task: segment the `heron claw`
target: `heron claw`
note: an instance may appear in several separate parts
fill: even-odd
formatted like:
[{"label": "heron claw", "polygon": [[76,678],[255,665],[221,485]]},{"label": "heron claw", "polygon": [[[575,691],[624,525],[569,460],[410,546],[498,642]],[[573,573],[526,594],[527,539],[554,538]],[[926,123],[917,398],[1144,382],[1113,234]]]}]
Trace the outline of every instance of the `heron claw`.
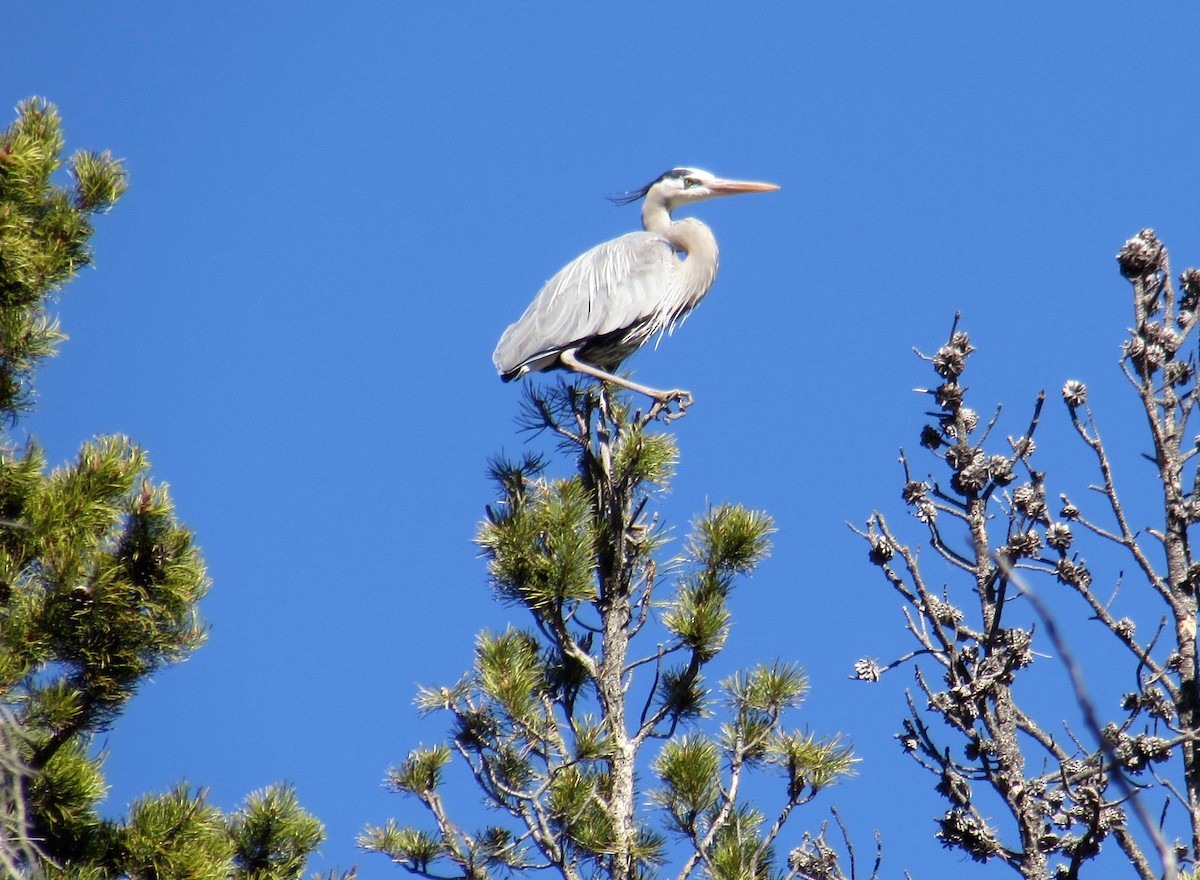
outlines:
[{"label": "heron claw", "polygon": [[[681,389],[674,389],[655,396],[655,402],[647,414],[647,420],[653,420],[661,417],[664,423],[668,423],[673,419],[681,417],[686,414],[686,410],[694,401],[693,395],[689,392]],[[677,403],[678,411],[671,411],[671,403]]]}]

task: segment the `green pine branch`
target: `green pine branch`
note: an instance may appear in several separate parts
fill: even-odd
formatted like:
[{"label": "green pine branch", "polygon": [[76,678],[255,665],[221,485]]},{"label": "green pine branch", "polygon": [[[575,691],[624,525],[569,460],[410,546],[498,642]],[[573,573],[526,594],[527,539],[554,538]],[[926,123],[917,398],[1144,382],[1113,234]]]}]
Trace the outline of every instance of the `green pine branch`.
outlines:
[{"label": "green pine branch", "polygon": [[[446,711],[452,720],[447,742],[415,750],[387,775],[391,790],[416,798],[432,820],[432,828],[389,823],[364,830],[359,843],[423,877],[491,878],[518,869],[550,868],[563,877],[638,878],[661,874],[674,858],[678,880],[701,874],[716,878],[781,877],[774,850],[792,810],[851,772],[854,759],[842,741],[789,730],[785,720],[802,703],[808,680],[792,663],[767,663],[728,678],[714,695],[704,683],[704,670],[725,647],[731,625],[730,594],[770,551],[771,519],[733,504],[714,507],[695,521],[678,557],[664,558],[668,529],[653,518],[654,501],[668,485],[679,458],[672,436],[648,432],[647,420],[631,415],[623,399],[564,385],[544,397],[531,396],[525,409],[529,427],[552,432],[575,462],[573,475],[553,479],[539,456],[491,466],[499,494],[477,536],[498,600],[526,611],[530,625],[478,636],[473,667],[455,686],[423,688],[416,699],[422,712]],[[502,824],[473,831],[453,822],[442,792],[455,755]],[[772,817],[750,805],[743,791],[748,774],[763,771],[782,779]],[[709,717],[725,719],[712,732]],[[836,866],[822,877],[841,877]]]},{"label": "green pine branch", "polygon": [[[55,353],[63,337],[56,320],[46,312],[51,298],[92,259],[89,241],[93,231],[89,216],[110,209],[127,189],[127,176],[122,164],[108,153],[78,152],[68,161],[63,160],[64,141],[58,111],[43,99],[32,98],[17,105],[17,118],[0,136],[0,413],[11,421],[32,406],[32,372],[43,359]],[[55,176],[67,164],[71,182],[56,183]]]},{"label": "green pine branch", "polygon": [[[178,520],[167,486],[153,479],[146,453],[125,436],[99,437],[84,444],[76,460],[52,470],[35,441],[19,448],[0,430],[0,868],[6,875],[62,880],[168,877],[201,880],[296,880],[325,833],[321,823],[301,809],[291,789],[281,785],[250,795],[242,809],[228,816],[207,802],[204,792],[181,784],[164,794],[142,796],[119,821],[102,818],[97,808],[107,792],[102,756],[94,747],[96,735],[108,728],[147,678],[167,665],[183,661],[205,641],[197,604],[210,585],[191,532]],[[0,423],[11,425],[33,402],[33,371],[64,339],[48,309],[55,294],[90,260],[91,216],[112,208],[127,187],[124,169],[109,153],[79,152],[66,162],[60,119],[50,104],[36,98],[20,104],[16,121],[0,135]]]}]

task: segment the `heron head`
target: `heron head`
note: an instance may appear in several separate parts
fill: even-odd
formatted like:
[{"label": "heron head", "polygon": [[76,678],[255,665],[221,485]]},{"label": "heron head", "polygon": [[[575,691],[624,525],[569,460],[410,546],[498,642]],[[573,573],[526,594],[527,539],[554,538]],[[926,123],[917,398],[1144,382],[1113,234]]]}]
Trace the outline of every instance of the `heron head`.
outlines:
[{"label": "heron head", "polygon": [[775,184],[719,178],[709,172],[695,168],[680,167],[668,171],[641,189],[615,197],[613,201],[619,204],[629,204],[643,198],[650,202],[661,204],[669,212],[681,206],[715,197],[743,193],[775,191],[780,188]]}]

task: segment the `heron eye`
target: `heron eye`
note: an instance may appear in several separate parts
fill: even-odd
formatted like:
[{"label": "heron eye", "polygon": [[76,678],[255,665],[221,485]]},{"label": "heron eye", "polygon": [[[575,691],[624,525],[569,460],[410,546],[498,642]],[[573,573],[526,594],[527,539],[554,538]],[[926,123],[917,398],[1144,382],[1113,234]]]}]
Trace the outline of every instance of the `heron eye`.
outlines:
[{"label": "heron eye", "polygon": [[687,177],[689,178],[685,178],[684,183],[685,189],[700,185],[701,181],[698,179],[691,177]]}]

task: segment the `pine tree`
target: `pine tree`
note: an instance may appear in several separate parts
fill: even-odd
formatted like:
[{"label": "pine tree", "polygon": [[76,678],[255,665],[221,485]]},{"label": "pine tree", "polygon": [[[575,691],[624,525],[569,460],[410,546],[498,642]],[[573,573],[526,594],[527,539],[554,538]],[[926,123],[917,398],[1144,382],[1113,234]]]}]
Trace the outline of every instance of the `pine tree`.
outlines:
[{"label": "pine tree", "polygon": [[[210,585],[192,534],[177,519],[167,487],[152,480],[146,453],[125,436],[106,436],[86,442],[73,462],[50,470],[42,450],[33,441],[19,449],[6,429],[0,443],[0,869],[10,876],[106,880],[117,877],[282,880],[300,876],[307,856],[324,838],[321,823],[301,809],[290,789],[280,786],[249,796],[243,809],[229,817],[207,803],[204,792],[181,784],[166,794],[141,797],[121,821],[102,818],[97,808],[106,790],[101,758],[92,748],[94,735],[109,728],[143,680],[165,666],[185,659],[205,638],[196,605]],[[19,104],[16,121],[0,135],[0,417],[9,428],[32,406],[34,369],[64,338],[47,310],[51,300],[90,258],[91,217],[112,208],[127,187],[124,169],[109,153],[77,152],[70,161],[70,185],[51,181],[64,163],[60,119],[52,106],[36,98]]]},{"label": "pine tree", "polygon": [[[918,524],[915,529],[934,551],[923,555],[882,512],[874,513],[860,534],[869,544],[869,557],[902,600],[915,650],[892,662],[858,661],[857,677],[873,682],[897,666],[915,665],[917,696],[908,695],[909,715],[897,736],[907,753],[937,778],[936,790],[949,804],[938,824],[939,841],[979,862],[1001,861],[1027,879],[1111,876],[1112,863],[1143,879],[1193,877],[1200,854],[1200,670],[1196,649],[1198,562],[1190,549],[1191,528],[1200,522],[1200,476],[1196,427],[1200,270],[1186,269],[1174,285],[1166,248],[1149,229],[1125,242],[1116,260],[1132,292],[1133,325],[1122,348],[1120,368],[1144,418],[1144,439],[1147,452],[1135,462],[1115,461],[1081,380],[1068,380],[1060,389],[1067,416],[1095,473],[1088,491],[1070,496],[1034,440],[1043,418],[1044,394],[1035,401],[1020,434],[1001,444],[993,434],[1001,413],[984,422],[970,405],[964,375],[976,347],[958,324],[929,362],[938,379],[929,392],[937,408],[919,436],[933,471],[927,477],[903,454],[903,498]],[[1106,639],[1108,664],[1102,671],[1071,662],[1072,640]],[[1031,697],[1049,686],[1062,688],[1064,697],[1049,715]],[[1138,495],[1157,508],[1148,527],[1126,502]],[[1087,694],[1114,681],[1129,689],[1101,703]],[[1067,684],[1046,677],[1049,662],[1067,666]]]},{"label": "pine tree", "polygon": [[[365,830],[359,842],[420,876],[479,878],[546,867],[565,878],[602,877],[626,880],[664,874],[734,879],[783,877],[834,878],[843,876],[823,833],[803,840],[781,864],[777,854],[781,830],[795,809],[850,772],[854,758],[841,741],[787,728],[784,717],[802,703],[808,681],[796,665],[775,661],[733,674],[711,691],[703,674],[725,646],[731,627],[730,592],[766,556],[773,527],[769,516],[734,505],[717,505],[696,520],[679,556],[664,559],[669,531],[652,512],[679,459],[674,440],[609,392],[562,385],[527,402],[526,427],[552,432],[576,467],[569,477],[552,478],[545,458],[494,461],[490,470],[500,494],[477,534],[498,600],[528,613],[528,626],[479,633],[473,668],[454,686],[422,688],[417,700],[420,711],[449,713],[452,734],[445,743],[416,749],[386,777],[391,790],[417,798],[432,819],[431,830],[392,822]],[[447,773],[456,756],[500,821],[471,832],[452,820],[444,794]],[[779,776],[775,799],[745,795],[755,769]],[[715,714],[723,719],[716,729],[702,721]]]}]

